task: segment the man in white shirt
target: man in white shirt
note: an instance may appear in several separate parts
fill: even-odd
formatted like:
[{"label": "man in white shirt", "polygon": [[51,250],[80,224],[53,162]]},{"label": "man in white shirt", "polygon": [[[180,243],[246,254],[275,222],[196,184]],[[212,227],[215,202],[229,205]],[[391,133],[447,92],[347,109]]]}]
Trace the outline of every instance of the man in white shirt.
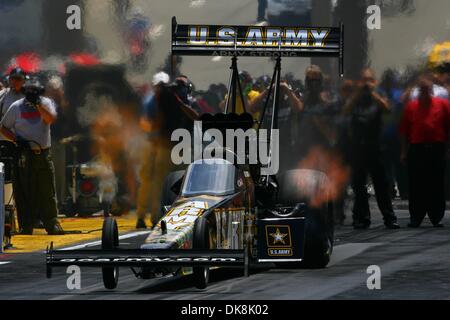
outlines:
[{"label": "man in white shirt", "polygon": [[50,128],[57,118],[56,108],[52,100],[42,96],[44,90],[38,81],[30,81],[24,86],[25,98],[17,101],[8,109],[0,123],[0,130],[8,139],[16,142],[20,147],[19,165],[14,182],[14,188],[17,204],[22,206],[19,211],[19,224],[22,230],[22,234],[32,235],[35,220],[40,215],[47,233],[51,235],[60,235],[65,234],[57,219],[57,208],[54,166],[50,153],[51,143],[51,133]]},{"label": "man in white shirt", "polygon": [[[433,83],[431,94],[434,98],[435,97],[449,100],[449,92],[447,88],[448,78],[448,71],[442,71],[438,70],[435,72],[430,74],[429,76]],[[418,85],[411,90],[409,97],[409,100],[414,100],[418,99],[420,91]]]},{"label": "man in white shirt", "polygon": [[[433,84],[432,91],[432,96],[435,97],[446,99],[448,100],[449,99],[449,95],[448,90],[444,87],[437,84]],[[419,89],[420,88],[416,87],[411,91],[410,98],[410,100],[414,100],[418,99],[419,95]]]}]

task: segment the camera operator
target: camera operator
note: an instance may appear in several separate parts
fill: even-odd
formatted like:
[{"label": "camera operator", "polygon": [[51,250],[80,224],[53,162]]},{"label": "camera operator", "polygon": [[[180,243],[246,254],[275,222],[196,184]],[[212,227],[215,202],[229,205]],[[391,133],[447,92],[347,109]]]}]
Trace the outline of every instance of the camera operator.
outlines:
[{"label": "camera operator", "polygon": [[44,89],[38,80],[31,80],[24,84],[25,98],[13,103],[0,123],[0,130],[8,139],[14,141],[18,147],[18,162],[17,174],[14,180],[14,190],[17,201],[22,207],[19,211],[19,222],[21,233],[31,235],[33,231],[33,222],[39,215],[42,219],[46,230],[49,235],[60,235],[64,233],[57,219],[57,204],[56,200],[54,167],[50,153],[51,141],[50,126],[56,121],[57,115],[53,102],[49,99],[42,96]]},{"label": "camera operator", "polygon": [[173,131],[180,128],[186,129],[192,131],[193,125],[193,121],[199,118],[198,114],[192,107],[191,94],[192,86],[188,78],[184,76],[177,77],[173,84],[168,85],[168,77],[160,77],[162,81],[154,82],[154,94],[144,105],[144,110],[141,121],[141,127],[148,137],[147,145],[142,149],[140,176],[140,184],[138,193],[137,210],[137,221],[136,228],[141,229],[147,228],[145,221],[146,214],[150,213],[152,221],[151,228],[158,221],[160,213],[160,203],[162,187],[166,176],[172,169],[171,152],[173,145],[171,141],[171,136]]}]

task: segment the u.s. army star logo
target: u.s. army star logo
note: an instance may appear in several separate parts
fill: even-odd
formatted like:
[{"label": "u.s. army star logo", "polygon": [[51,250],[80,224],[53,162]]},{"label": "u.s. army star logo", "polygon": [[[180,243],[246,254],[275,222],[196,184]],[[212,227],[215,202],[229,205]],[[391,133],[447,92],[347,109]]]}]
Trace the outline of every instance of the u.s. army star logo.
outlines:
[{"label": "u.s. army star logo", "polygon": [[278,243],[285,244],[286,244],[285,240],[283,239],[289,234],[285,233],[281,233],[279,228],[277,228],[276,231],[276,233],[270,233],[270,236],[273,237],[273,243],[274,245]]}]

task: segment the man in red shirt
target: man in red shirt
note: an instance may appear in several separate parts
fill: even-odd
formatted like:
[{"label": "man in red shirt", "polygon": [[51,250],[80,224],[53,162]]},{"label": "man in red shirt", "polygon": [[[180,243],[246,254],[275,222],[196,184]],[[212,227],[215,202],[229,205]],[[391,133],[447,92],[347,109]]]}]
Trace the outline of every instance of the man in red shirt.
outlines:
[{"label": "man in red shirt", "polygon": [[433,83],[428,76],[422,76],[419,81],[420,93],[418,99],[410,101],[406,106],[400,128],[400,132],[403,136],[402,160],[407,160],[409,180],[409,207],[411,218],[409,227],[418,228],[427,213],[432,224],[436,227],[442,227],[441,221],[445,212],[445,175],[446,157],[450,139],[450,106],[448,100],[431,96]]}]

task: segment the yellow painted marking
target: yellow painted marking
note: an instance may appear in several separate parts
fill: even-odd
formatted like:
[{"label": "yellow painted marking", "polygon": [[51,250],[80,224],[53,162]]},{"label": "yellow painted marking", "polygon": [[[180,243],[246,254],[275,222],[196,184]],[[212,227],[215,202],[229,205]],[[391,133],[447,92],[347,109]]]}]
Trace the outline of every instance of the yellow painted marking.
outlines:
[{"label": "yellow painted marking", "polygon": [[[48,236],[45,230],[35,229],[33,235],[21,235],[13,236],[12,241],[14,248],[5,251],[9,254],[18,253],[26,253],[45,250],[48,245],[53,241],[55,249],[84,242],[101,239],[101,232],[103,221],[103,217],[91,217],[89,218],[61,218],[59,220],[64,230],[69,231],[79,231],[86,232],[99,229],[100,230],[87,234],[73,234],[57,236]],[[120,235],[121,234],[132,231],[135,231],[136,219],[135,215],[131,214],[121,217],[116,217]],[[151,225],[149,217],[146,222],[148,227]]]}]

